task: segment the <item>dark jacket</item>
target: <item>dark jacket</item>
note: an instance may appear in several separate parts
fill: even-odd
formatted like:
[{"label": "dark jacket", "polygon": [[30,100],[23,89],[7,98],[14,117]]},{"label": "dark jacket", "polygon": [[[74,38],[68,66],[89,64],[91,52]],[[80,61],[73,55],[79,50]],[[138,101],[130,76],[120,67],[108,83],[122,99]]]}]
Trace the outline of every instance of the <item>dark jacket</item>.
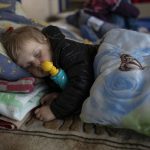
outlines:
[{"label": "dark jacket", "polygon": [[[50,107],[56,118],[62,119],[71,115],[75,114],[80,113],[82,105],[84,100],[88,97],[90,88],[94,81],[93,64],[94,57],[97,51],[98,47],[97,45],[87,45],[70,40],[66,39],[65,38],[65,37],[61,32],[58,27],[53,26],[49,26],[45,28],[42,31],[44,34],[49,40],[52,47],[53,55],[53,62],[56,67],[61,68],[65,71],[68,77],[69,83],[68,83],[66,88],[62,91],[59,97],[51,103]],[[58,86],[52,82],[49,77],[50,83],[50,88],[54,90],[58,91]]]}]

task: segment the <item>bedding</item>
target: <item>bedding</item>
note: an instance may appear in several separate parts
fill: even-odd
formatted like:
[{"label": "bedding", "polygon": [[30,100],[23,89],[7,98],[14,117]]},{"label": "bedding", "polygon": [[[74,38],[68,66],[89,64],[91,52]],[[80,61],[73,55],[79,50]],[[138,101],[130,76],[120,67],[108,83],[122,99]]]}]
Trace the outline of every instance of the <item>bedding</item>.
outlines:
[{"label": "bedding", "polygon": [[118,128],[125,128],[132,129],[136,131],[150,136],[150,99],[150,80],[149,76],[150,72],[150,35],[133,31],[121,29],[113,29],[107,33],[102,41],[97,54],[95,58],[94,64],[94,68],[95,74],[96,79],[90,91],[90,96],[86,100],[83,105],[82,111],[80,116],[83,121],[89,123],[96,123],[96,124],[112,126]]},{"label": "bedding", "polygon": [[0,98],[0,114],[1,114],[9,118],[20,121],[24,118],[27,113],[40,104],[40,98],[45,94],[47,87],[45,84],[39,84],[37,85],[36,85],[33,91],[27,94],[10,93],[2,92],[1,91]]},{"label": "bedding", "polygon": [[25,70],[14,63],[10,58],[5,55],[4,56],[1,52],[0,55],[0,79],[2,80],[15,81],[20,79],[23,78],[27,77],[31,77],[32,75]]},{"label": "bedding", "polygon": [[[124,149],[129,150],[133,149],[148,150],[150,149],[150,141],[149,137],[136,133],[133,131],[122,129],[118,129],[110,128],[106,126],[101,126],[90,123],[83,123],[78,117],[74,117],[63,120],[55,120],[50,122],[44,123],[35,119],[33,115],[32,116],[33,118],[29,121],[23,123],[19,128],[11,124],[7,126],[15,130],[0,129],[0,149],[5,149],[9,150],[16,149],[28,150],[30,149],[35,150],[33,149],[40,150],[44,147],[45,150],[49,150],[51,148],[57,150],[64,149],[62,150],[79,149],[85,150],[90,149],[97,150],[101,149],[106,150],[120,150]],[[0,32],[6,29],[11,26],[16,27],[22,26],[24,24],[17,22],[13,22],[13,20],[0,20]],[[78,30],[66,24],[66,23],[63,19],[58,22],[50,22],[49,24],[56,25],[65,29],[68,31],[74,31],[79,34]],[[28,18],[25,13],[22,9],[20,3],[15,3],[18,5],[15,13],[24,17]],[[18,93],[14,93],[14,95],[21,95]],[[44,25],[45,27],[45,23],[41,23]],[[112,36],[112,40],[115,35]],[[5,92],[1,92],[0,95],[3,93]],[[27,93],[23,95],[28,95]],[[79,39],[82,41],[82,38]],[[15,122],[21,122],[17,121]]]},{"label": "bedding", "polygon": [[5,12],[3,11],[14,13],[15,12],[16,0],[0,0],[0,12]]},{"label": "bedding", "polygon": [[23,9],[21,5],[21,2],[14,0],[0,0],[0,26],[1,28],[6,30],[8,27],[13,26],[14,28],[24,25],[29,25],[36,26],[40,28],[47,25],[47,23],[45,22],[34,19],[27,17],[27,16]]},{"label": "bedding", "polygon": [[24,118],[20,121],[18,121],[5,117],[1,115],[0,116],[0,128],[5,129],[20,129],[21,126],[29,119],[30,119],[30,118],[32,114],[32,112],[30,112],[26,114]]},{"label": "bedding", "polygon": [[8,92],[23,93],[28,93],[32,92],[34,88],[35,78],[33,77],[27,77],[29,78],[25,77],[27,78],[21,78],[20,80],[14,81],[0,80],[0,92]]}]

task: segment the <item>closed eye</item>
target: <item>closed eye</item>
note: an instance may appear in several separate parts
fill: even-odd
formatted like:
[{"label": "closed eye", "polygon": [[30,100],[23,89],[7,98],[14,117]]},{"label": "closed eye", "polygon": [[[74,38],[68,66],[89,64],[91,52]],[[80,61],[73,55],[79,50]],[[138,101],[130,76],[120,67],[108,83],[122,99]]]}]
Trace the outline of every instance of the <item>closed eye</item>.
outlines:
[{"label": "closed eye", "polygon": [[35,52],[34,57],[39,58],[41,57],[41,51],[40,51],[36,53]]}]

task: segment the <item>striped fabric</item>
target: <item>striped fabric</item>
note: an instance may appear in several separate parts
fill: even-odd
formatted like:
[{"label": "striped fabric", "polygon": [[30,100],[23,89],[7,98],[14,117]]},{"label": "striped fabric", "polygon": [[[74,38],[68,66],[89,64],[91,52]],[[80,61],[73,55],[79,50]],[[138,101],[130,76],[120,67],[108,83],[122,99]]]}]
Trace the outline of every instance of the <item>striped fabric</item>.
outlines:
[{"label": "striped fabric", "polygon": [[26,77],[28,78],[23,78],[19,80],[15,81],[12,81],[0,80],[0,91],[7,92],[15,92],[24,93],[28,93],[32,91],[33,91],[34,86],[35,78],[31,77]]}]

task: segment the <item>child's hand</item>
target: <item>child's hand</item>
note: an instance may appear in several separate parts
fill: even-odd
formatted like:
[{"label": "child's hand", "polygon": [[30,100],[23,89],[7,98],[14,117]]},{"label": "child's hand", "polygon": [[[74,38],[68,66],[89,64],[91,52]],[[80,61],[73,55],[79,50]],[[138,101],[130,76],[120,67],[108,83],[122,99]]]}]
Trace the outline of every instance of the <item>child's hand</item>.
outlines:
[{"label": "child's hand", "polygon": [[55,92],[51,93],[50,93],[46,95],[43,97],[42,96],[41,103],[42,105],[45,104],[49,105],[48,104],[50,105],[52,101],[56,99],[59,95],[59,93]]},{"label": "child's hand", "polygon": [[46,95],[41,99],[41,104],[44,105],[39,108],[35,110],[35,112],[36,118],[37,118],[42,121],[50,121],[56,118],[52,111],[51,112],[50,106],[51,102],[56,99],[59,95],[59,93],[55,92],[51,93],[50,93]]},{"label": "child's hand", "polygon": [[56,118],[54,114],[52,112],[49,105],[45,105],[41,106],[41,107],[36,109],[35,112],[36,118],[42,121],[50,121],[55,119]]}]

